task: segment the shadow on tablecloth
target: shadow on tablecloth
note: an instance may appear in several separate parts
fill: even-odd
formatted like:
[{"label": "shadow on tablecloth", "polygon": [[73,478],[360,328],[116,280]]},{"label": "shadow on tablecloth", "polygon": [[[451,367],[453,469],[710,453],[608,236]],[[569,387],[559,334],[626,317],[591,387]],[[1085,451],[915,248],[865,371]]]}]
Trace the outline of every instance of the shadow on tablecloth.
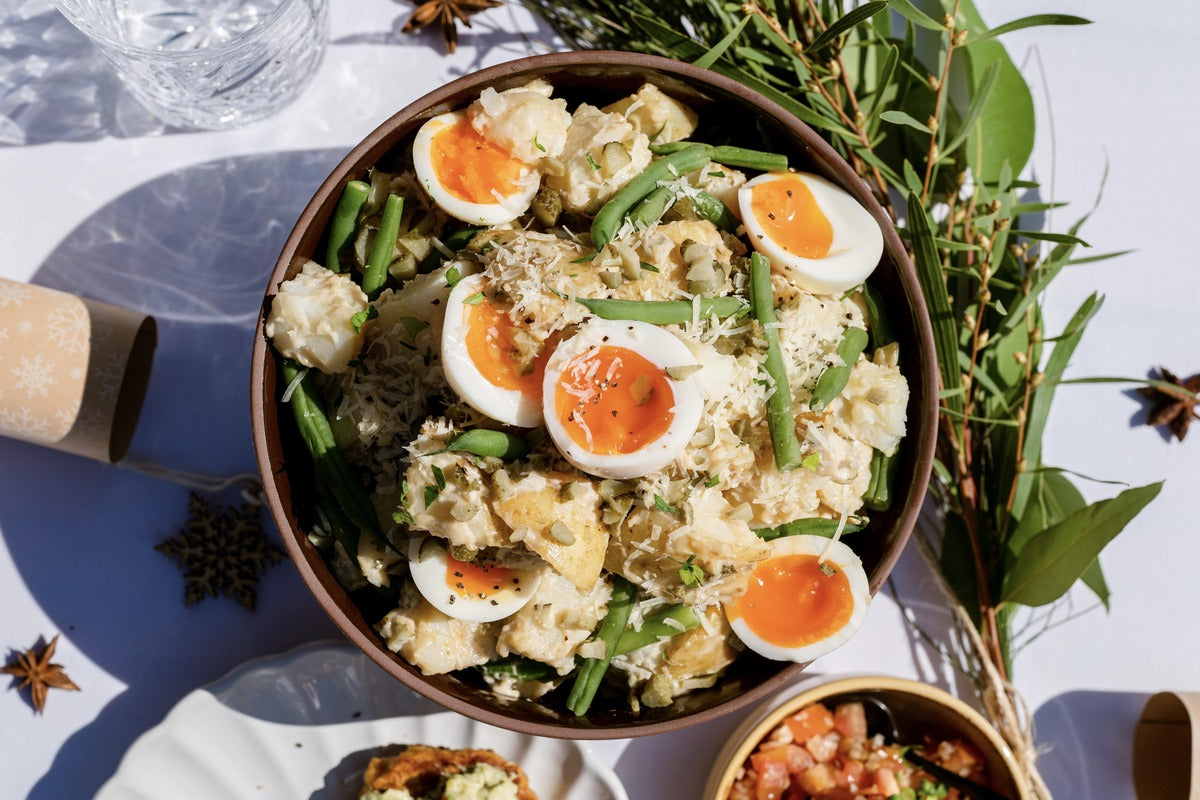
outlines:
[{"label": "shadow on tablecloth", "polygon": [[[188,515],[187,489],[120,467],[100,464],[15,441],[0,439],[0,529],[23,585],[65,641],[126,689],[65,743],[29,797],[33,800],[91,796],[112,773],[133,738],[158,722],[175,702],[198,684],[214,680],[249,657],[281,651],[315,638],[339,637],[288,563],[268,570],[260,586],[257,611],[251,615],[230,599],[208,599],[190,608],[183,605],[183,582],[175,564],[152,548],[181,529]],[[267,278],[283,242],[307,200],[344,153],[324,150],[229,158],[198,165],[157,178],[121,196],[81,223],[47,258],[33,281],[155,315],[158,321],[159,341],[151,382],[129,457],[214,476],[256,472],[249,425],[249,363],[253,330]],[[73,699],[56,693],[49,705]],[[270,537],[277,535],[264,515]],[[68,663],[61,645],[58,661]]]},{"label": "shadow on tablecloth", "polygon": [[1038,761],[1039,768],[1054,797],[1075,800],[1131,800],[1135,797],[1132,776],[1132,753],[1135,728],[1150,694],[1129,692],[1071,691],[1046,701],[1036,712],[1034,719],[1035,733],[1040,755]]}]

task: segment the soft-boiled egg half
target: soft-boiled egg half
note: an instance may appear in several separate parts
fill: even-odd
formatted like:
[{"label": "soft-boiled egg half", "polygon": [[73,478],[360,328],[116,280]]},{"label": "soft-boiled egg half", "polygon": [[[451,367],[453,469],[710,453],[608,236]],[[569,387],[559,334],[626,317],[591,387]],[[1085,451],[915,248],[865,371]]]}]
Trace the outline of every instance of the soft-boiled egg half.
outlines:
[{"label": "soft-boiled egg half", "polygon": [[644,322],[592,320],[581,326],[578,332],[558,345],[546,364],[542,393],[543,419],[553,442],[568,461],[586,473],[602,477],[625,479],[638,477],[663,468],[679,455],[696,431],[703,408],[703,393],[698,362],[685,344],[667,330]]},{"label": "soft-boiled egg half", "polygon": [[769,258],[775,271],[788,275],[797,286],[816,294],[837,294],[861,284],[877,266],[883,251],[883,236],[878,222],[856,199],[824,178],[804,172],[770,172],[748,181],[738,190],[738,204],[749,239],[756,250]]},{"label": "soft-boiled egg half", "polygon": [[772,543],[772,554],[757,565],[751,575],[747,591],[737,600],[725,605],[726,615],[736,635],[750,649],[769,659],[807,663],[835,649],[849,640],[865,621],[870,600],[867,576],[857,555],[842,542],[812,535],[778,537]]},{"label": "soft-boiled egg half", "polygon": [[417,132],[412,149],[415,174],[435,203],[450,215],[466,223],[478,225],[495,225],[512,221],[527,210],[539,187],[540,175],[534,166],[514,157],[476,131],[465,112],[450,112],[430,118]]},{"label": "soft-boiled egg half", "polygon": [[515,355],[519,352],[515,339],[518,328],[496,301],[483,273],[459,279],[447,298],[441,345],[443,366],[447,381],[462,399],[482,414],[503,423],[520,427],[535,427],[541,423],[543,374],[550,349],[546,346],[538,356],[522,364]]},{"label": "soft-boiled egg half", "polygon": [[503,619],[519,611],[532,597],[540,576],[538,571],[503,567],[488,561],[463,562],[457,559],[448,551],[444,543],[432,537],[413,540],[409,546],[409,567],[412,580],[423,597],[442,613],[459,620],[482,623]]}]

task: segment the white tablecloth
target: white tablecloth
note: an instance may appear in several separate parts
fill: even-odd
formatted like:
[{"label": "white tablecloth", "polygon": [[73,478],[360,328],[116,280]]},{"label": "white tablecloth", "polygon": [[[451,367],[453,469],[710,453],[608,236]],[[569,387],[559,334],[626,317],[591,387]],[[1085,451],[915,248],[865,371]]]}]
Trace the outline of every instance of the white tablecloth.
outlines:
[{"label": "white tablecloth", "polygon": [[[551,35],[519,7],[480,14],[455,57],[443,57],[437,32],[411,38],[398,32],[411,6],[380,0],[333,0],[332,40],[318,75],[300,100],[275,118],[240,130],[217,133],[162,132],[122,90],[97,54],[42,0],[0,0],[0,275],[66,289],[155,314],[160,324],[159,356],[130,458],[216,476],[254,471],[248,416],[248,358],[254,314],[273,258],[309,194],[350,146],[396,110],[448,78],[548,47]],[[126,748],[184,695],[248,659],[337,634],[287,564],[267,572],[254,615],[225,600],[184,608],[177,569],[152,546],[178,531],[186,516],[187,490],[128,468],[105,466],[9,440],[0,440],[0,641],[7,656],[61,630],[57,659],[84,691],[52,692],[42,717],[14,690],[0,692],[0,768],[6,797],[88,797],[112,774]],[[1108,170],[1103,199],[1082,234],[1096,252],[1136,249],[1120,259],[1068,269],[1047,299],[1048,330],[1055,331],[1090,291],[1107,297],[1068,374],[1142,376],[1159,363],[1185,375],[1200,370],[1195,314],[1200,303],[1192,220],[1200,153],[1191,140],[1200,116],[1194,88],[1200,76],[1189,37],[1200,19],[1196,6],[1173,3],[1171,17],[1139,15],[1125,1],[989,2],[981,9],[992,24],[1048,9],[1095,18],[1091,27],[1035,30],[1010,35],[1008,45],[1034,88],[1040,124],[1031,174],[1043,183],[1043,196],[1071,203],[1053,214],[1059,231],[1090,207]],[[1121,386],[1081,385],[1061,388],[1046,437],[1046,461],[1086,475],[1138,485],[1167,478],[1165,491],[1103,555],[1113,606],[1107,614],[1085,590],[1072,593],[1069,604],[1025,617],[1015,675],[1036,722],[1046,776],[1060,798],[1132,798],[1129,753],[1133,724],[1148,694],[1166,688],[1200,690],[1200,637],[1193,636],[1200,543],[1192,518],[1200,461],[1199,432],[1182,445],[1141,424],[1144,405]],[[866,627],[848,646],[821,661],[820,672],[880,672],[929,680],[964,694],[968,689],[903,621],[896,597],[936,626],[936,601],[916,553],[909,552],[896,572],[894,592],[880,595]],[[596,745],[636,799],[693,796],[736,717],[671,735]],[[1088,498],[1112,496],[1120,487],[1081,480]]]}]

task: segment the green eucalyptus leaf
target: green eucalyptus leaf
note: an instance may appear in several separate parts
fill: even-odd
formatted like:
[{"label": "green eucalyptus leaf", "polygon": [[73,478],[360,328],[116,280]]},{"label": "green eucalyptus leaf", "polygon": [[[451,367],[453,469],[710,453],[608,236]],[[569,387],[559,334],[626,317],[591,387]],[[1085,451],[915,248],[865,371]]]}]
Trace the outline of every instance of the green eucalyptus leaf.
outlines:
[{"label": "green eucalyptus leaf", "polygon": [[941,32],[945,30],[944,25],[919,9],[908,0],[891,0],[889,7],[914,25],[929,30]]},{"label": "green eucalyptus leaf", "polygon": [[1034,606],[1046,605],[1062,597],[1096,559],[1101,551],[1161,490],[1162,482],[1127,490],[1110,499],[1100,501],[1077,511],[1033,537],[1021,550],[1005,576],[1000,602]]},{"label": "green eucalyptus leaf", "polygon": [[978,124],[997,81],[1002,62],[996,61],[989,65],[985,70],[978,84],[973,90],[971,103],[967,113],[959,125],[957,131],[951,139],[940,149],[939,160],[944,160],[966,142],[970,134],[979,132]]},{"label": "green eucalyptus leaf", "polygon": [[1009,232],[1015,236],[1021,236],[1026,238],[1057,243],[1066,244],[1081,245],[1085,247],[1091,247],[1085,241],[1072,234],[1066,234],[1044,231],[1035,231],[1014,229]]},{"label": "green eucalyptus leaf", "polygon": [[978,585],[973,551],[968,532],[961,517],[954,515],[947,515],[945,519],[941,552],[939,562],[943,574],[958,600],[971,616],[973,622],[978,626],[980,621]]},{"label": "green eucalyptus leaf", "polygon": [[1090,320],[1099,309],[1104,299],[1094,292],[1084,301],[1068,323],[1047,359],[1042,382],[1032,390],[1026,425],[1024,449],[1021,455],[1027,466],[1027,470],[1016,477],[1011,514],[1018,519],[1023,515],[1031,487],[1031,470],[1040,466],[1042,438],[1056,386],[1064,372]]},{"label": "green eucalyptus leaf", "polygon": [[1072,259],[1065,262],[1065,266],[1074,266],[1088,264],[1108,260],[1130,254],[1137,251],[1129,248],[1129,250],[1123,250]]},{"label": "green eucalyptus leaf", "polygon": [[708,68],[719,59],[739,36],[752,17],[746,16],[724,37],[715,45],[699,58],[693,61],[693,65],[704,68]]},{"label": "green eucalyptus leaf", "polygon": [[[969,133],[965,154],[977,182],[995,182],[1005,161],[1009,162],[1013,175],[1021,174],[1032,151],[1035,133],[1033,100],[1025,80],[1002,44],[996,41],[983,41],[955,53],[955,62],[961,57],[965,62],[972,98],[976,95],[992,65],[997,65],[995,80],[986,103],[980,113],[976,130]],[[961,0],[959,8],[971,33],[982,35],[987,29],[972,0]]]},{"label": "green eucalyptus leaf", "polygon": [[1110,603],[1110,592],[1098,557],[1088,566],[1080,577],[1080,581],[1090,589],[1098,598],[1106,610],[1111,610]]},{"label": "green eucalyptus leaf", "polygon": [[932,131],[928,126],[914,118],[906,112],[897,110],[887,110],[879,114],[880,119],[894,124],[908,126],[928,135],[932,135]]},{"label": "green eucalyptus leaf", "polygon": [[[909,219],[909,233],[919,280],[928,305],[934,333],[935,347],[941,379],[941,389],[951,392],[962,385],[961,373],[959,368],[956,323],[949,301],[945,280],[937,252],[930,220],[916,193],[910,192],[907,203],[907,211]],[[960,413],[963,409],[963,399],[959,394],[946,397],[946,407]]]},{"label": "green eucalyptus leaf", "polygon": [[1063,26],[1091,24],[1091,20],[1071,15],[1048,13],[1024,17],[998,26],[979,35],[969,37],[966,46],[971,46],[978,43],[985,42],[1010,32],[1032,27],[1045,26]]},{"label": "green eucalyptus leaf", "polygon": [[813,39],[806,49],[807,53],[813,53],[834,42],[838,37],[854,28],[858,25],[874,16],[888,7],[886,0],[875,0],[863,4],[854,8],[829,25],[827,29]]}]

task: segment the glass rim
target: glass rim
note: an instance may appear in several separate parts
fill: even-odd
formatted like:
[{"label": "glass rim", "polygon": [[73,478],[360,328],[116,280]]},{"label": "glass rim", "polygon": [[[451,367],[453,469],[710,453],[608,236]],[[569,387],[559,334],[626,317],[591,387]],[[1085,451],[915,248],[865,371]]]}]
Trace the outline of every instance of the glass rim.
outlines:
[{"label": "glass rim", "polygon": [[300,3],[313,7],[328,8],[328,0],[279,0],[271,12],[259,23],[229,40],[213,46],[183,50],[172,50],[135,45],[117,37],[75,12],[83,3],[79,0],[49,0],[69,23],[99,45],[129,54],[142,55],[174,61],[193,59],[199,54],[224,54],[244,46],[249,41],[255,41],[276,24],[289,5]]}]

